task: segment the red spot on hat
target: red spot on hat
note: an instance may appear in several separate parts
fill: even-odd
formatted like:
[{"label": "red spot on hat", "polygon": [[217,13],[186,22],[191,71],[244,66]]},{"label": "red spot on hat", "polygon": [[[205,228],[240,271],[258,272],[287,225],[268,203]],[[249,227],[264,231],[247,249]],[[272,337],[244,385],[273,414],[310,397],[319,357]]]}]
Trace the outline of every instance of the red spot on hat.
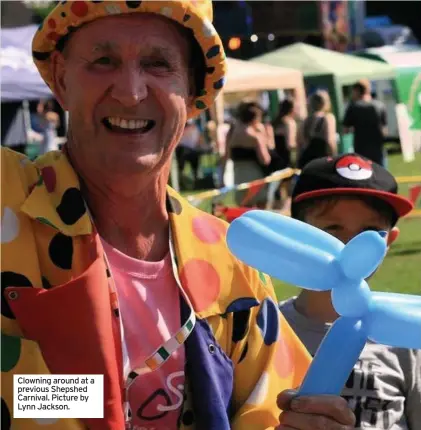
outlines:
[{"label": "red spot on hat", "polygon": [[50,18],[48,21],[48,26],[53,29],[57,28],[56,27],[56,23],[54,19]]},{"label": "red spot on hat", "polygon": [[354,155],[350,155],[342,158],[336,163],[336,170],[339,175],[345,178],[353,180],[365,180],[370,178],[373,173],[372,166],[370,162],[359,157]]},{"label": "red spot on hat", "polygon": [[73,3],[72,1],[71,9],[72,13],[78,17],[83,17],[87,15],[88,11],[88,6],[86,2],[82,1],[74,1]]}]

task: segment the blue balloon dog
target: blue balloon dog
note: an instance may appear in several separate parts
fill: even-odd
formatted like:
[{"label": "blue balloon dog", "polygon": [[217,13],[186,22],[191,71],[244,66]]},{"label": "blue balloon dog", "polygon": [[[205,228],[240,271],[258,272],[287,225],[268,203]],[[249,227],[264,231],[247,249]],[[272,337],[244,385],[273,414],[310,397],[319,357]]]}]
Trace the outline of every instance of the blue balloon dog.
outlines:
[{"label": "blue balloon dog", "polygon": [[396,347],[421,349],[421,296],[376,292],[371,292],[365,279],[375,271],[382,261],[386,253],[387,247],[383,232],[368,231],[360,234],[345,245],[333,236],[312,226],[285,216],[262,210],[254,210],[246,213],[232,222],[227,232],[227,243],[232,253],[246,264],[280,280],[294,284],[302,288],[319,291],[331,290],[333,306],[340,317],[336,320],[322,342],[316,354],[300,389],[300,395],[325,394],[339,395],[367,340]]}]

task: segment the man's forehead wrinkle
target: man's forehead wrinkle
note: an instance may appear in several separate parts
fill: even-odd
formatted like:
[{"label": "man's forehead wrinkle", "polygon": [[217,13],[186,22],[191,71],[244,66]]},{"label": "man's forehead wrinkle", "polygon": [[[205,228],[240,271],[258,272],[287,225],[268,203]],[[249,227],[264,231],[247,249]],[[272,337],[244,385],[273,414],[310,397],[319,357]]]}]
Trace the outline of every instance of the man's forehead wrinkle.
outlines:
[{"label": "man's forehead wrinkle", "polygon": [[161,56],[159,55],[166,56],[174,56],[175,54],[174,49],[168,48],[170,47],[158,46],[152,46],[150,50],[150,54],[152,55]]},{"label": "man's forehead wrinkle", "polygon": [[[153,56],[159,56],[172,57],[176,54],[175,50],[170,47],[160,46],[156,44],[152,43],[145,44],[145,42],[138,39],[132,41],[130,48],[136,47],[142,53]],[[104,41],[102,42],[95,43],[92,49],[92,53],[105,52],[107,53],[121,50],[119,44],[111,41]]]},{"label": "man's forehead wrinkle", "polygon": [[95,44],[92,49],[93,54],[94,53],[99,52],[108,52],[116,50],[117,45],[113,42],[109,41],[103,41],[105,42],[101,42],[95,43]]}]

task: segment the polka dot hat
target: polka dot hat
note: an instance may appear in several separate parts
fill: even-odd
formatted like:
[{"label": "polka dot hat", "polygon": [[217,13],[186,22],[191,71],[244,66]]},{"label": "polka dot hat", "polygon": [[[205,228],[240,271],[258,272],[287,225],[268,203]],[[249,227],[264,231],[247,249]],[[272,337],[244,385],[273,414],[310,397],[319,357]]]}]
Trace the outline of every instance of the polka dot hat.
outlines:
[{"label": "polka dot hat", "polygon": [[203,52],[206,66],[206,73],[204,81],[204,87],[195,100],[191,117],[195,116],[212,105],[219,92],[223,88],[226,69],[226,59],[222,43],[212,23],[213,15],[211,0],[132,1],[105,1],[61,1],[44,20],[34,37],[32,47],[34,61],[42,77],[54,93],[53,82],[50,65],[50,57],[60,39],[84,24],[100,18],[120,14],[143,13],[153,13],[164,16],[173,20],[192,31]]}]

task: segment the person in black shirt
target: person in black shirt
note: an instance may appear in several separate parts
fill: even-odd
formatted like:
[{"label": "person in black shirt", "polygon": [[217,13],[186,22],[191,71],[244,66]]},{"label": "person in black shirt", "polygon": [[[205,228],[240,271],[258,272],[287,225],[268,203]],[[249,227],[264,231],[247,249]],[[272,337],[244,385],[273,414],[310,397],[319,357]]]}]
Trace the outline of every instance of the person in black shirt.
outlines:
[{"label": "person in black shirt", "polygon": [[297,125],[294,116],[295,111],[294,100],[289,98],[287,98],[279,104],[279,112],[273,124],[275,139],[275,149],[280,159],[278,170],[291,167],[291,150],[296,148],[297,144]]},{"label": "person in black shirt", "polygon": [[377,100],[372,100],[370,84],[368,80],[362,79],[352,86],[352,101],[346,110],[343,122],[344,130],[343,128],[344,135],[350,132],[354,132],[354,151],[359,154],[383,166],[385,162],[383,150],[384,137],[386,134],[386,113],[384,104]]}]

